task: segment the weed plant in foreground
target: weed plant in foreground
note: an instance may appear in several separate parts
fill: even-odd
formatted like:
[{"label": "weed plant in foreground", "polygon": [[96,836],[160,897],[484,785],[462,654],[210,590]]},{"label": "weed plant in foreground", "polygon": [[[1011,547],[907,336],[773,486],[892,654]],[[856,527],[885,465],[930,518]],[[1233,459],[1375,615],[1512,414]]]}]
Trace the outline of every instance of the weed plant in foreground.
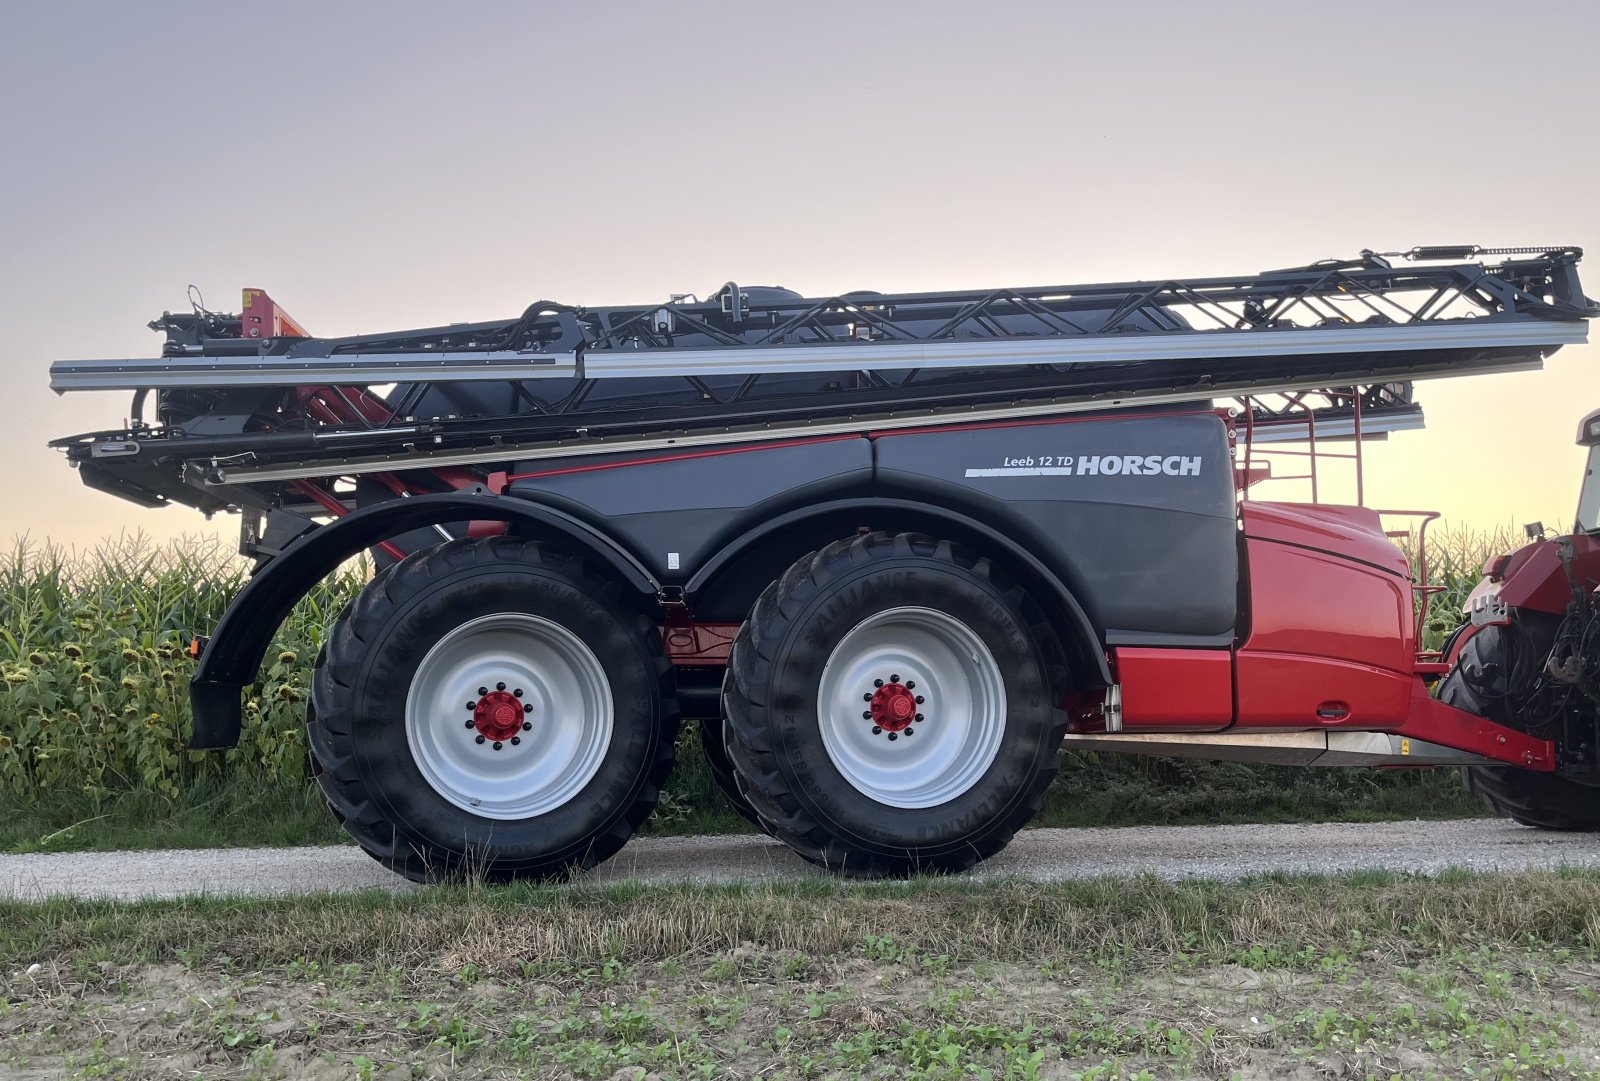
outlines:
[{"label": "weed plant in foreground", "polygon": [[1055,885],[930,882],[742,887],[469,887],[390,895],[126,904],[68,902],[0,905],[0,1069],[40,1076],[216,1077],[795,1077],[972,1078],[1361,1077],[1590,1078],[1598,1076],[1600,874],[1279,877],[1234,884],[1123,878]]}]

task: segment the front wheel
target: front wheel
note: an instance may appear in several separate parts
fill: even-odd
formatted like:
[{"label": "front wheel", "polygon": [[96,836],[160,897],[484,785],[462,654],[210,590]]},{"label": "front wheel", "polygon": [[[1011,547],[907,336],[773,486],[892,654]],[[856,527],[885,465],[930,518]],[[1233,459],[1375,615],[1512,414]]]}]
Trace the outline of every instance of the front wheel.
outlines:
[{"label": "front wheel", "polygon": [[1037,811],[1058,765],[1067,672],[1060,642],[1025,593],[993,564],[949,542],[914,534],[878,533],[840,541],[800,561],[764,592],[735,640],[724,690],[727,748],[742,792],[766,829],[809,860],[848,874],[873,876],[961,870],[1000,850]]},{"label": "front wheel", "polygon": [[587,571],[580,559],[536,542],[497,537],[448,543],[414,554],[369,584],[336,622],[315,672],[307,734],[319,784],[348,833],[373,857],[416,881],[472,873],[492,880],[548,876],[591,866],[616,852],[653,808],[672,761],[678,714],[658,634],[648,620],[619,607],[617,587]]}]

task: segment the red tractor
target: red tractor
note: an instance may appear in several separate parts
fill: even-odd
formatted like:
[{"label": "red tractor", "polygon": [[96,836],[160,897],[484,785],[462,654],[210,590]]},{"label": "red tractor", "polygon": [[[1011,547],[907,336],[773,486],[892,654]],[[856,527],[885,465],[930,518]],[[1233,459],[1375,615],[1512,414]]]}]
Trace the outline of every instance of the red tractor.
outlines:
[{"label": "red tractor", "polygon": [[1600,706],[1600,597],[1600,422],[1600,409],[1582,419],[1577,440],[1589,453],[1572,533],[1549,537],[1541,524],[1529,527],[1531,542],[1518,550],[1489,559],[1466,607],[1467,621],[1446,645],[1450,668],[1440,687],[1439,698],[1450,705],[1554,743],[1558,750],[1554,777],[1499,764],[1465,769],[1465,782],[1490,808],[1525,825],[1554,830],[1600,830],[1600,769],[1595,751],[1600,742],[1595,720]]},{"label": "red tractor", "polygon": [[379,572],[326,633],[306,725],[316,777],[343,826],[375,859],[418,880],[471,870],[495,878],[562,873],[610,857],[650,812],[672,766],[680,716],[698,720],[710,764],[736,808],[809,860],[854,875],[960,870],[997,851],[1036,813],[1064,745],[1308,764],[1459,765],[1494,805],[1533,825],[1572,828],[1600,824],[1593,595],[1600,486],[1586,484],[1577,532],[1497,560],[1448,656],[1419,653],[1420,586],[1374,510],[1248,499],[1273,441],[1361,440],[1421,424],[1414,380],[1535,368],[1560,345],[1582,342],[1595,309],[1578,284],[1578,250],[1461,247],[1381,253],[1246,276],[954,292],[819,296],[727,283],[707,299],[599,308],[538,301],[514,320],[315,339],[260,290],[246,290],[242,313],[164,313],[161,358],[56,363],[57,390],[133,389],[132,424],[57,441],[87,484],[135,502],[240,514],[242,551],[260,564],[200,653],[191,691],[195,748],[234,746],[245,720],[241,702],[282,619],[311,586],[349,557],[371,551]]}]

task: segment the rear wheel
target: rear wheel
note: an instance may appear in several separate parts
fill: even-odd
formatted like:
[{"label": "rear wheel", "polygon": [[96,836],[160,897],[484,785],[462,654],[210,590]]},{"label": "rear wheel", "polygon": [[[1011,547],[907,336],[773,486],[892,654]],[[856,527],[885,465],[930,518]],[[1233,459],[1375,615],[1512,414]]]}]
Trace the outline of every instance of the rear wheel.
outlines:
[{"label": "rear wheel", "polygon": [[1600,831],[1600,790],[1559,777],[1510,767],[1470,767],[1462,770],[1466,788],[1475,794],[1496,814],[1511,818],[1523,825],[1553,831]]},{"label": "rear wheel", "polygon": [[591,866],[617,851],[654,806],[671,763],[678,716],[658,635],[648,619],[621,609],[616,586],[588,572],[579,559],[538,543],[498,536],[480,541],[454,541],[410,556],[367,587],[335,624],[314,677],[308,733],[317,779],[344,827],[368,853],[409,878],[425,880],[467,873],[494,879],[546,876]]},{"label": "rear wheel", "polygon": [[723,699],[728,751],[741,790],[766,829],[811,861],[851,874],[866,876],[961,870],[998,851],[1036,813],[1058,765],[1057,753],[1065,728],[1066,669],[1059,641],[1021,589],[990,563],[948,542],[917,535],[880,533],[840,541],[798,562],[764,593],[734,642]]},{"label": "rear wheel", "polygon": [[[1507,689],[1525,678],[1528,664],[1541,664],[1549,646],[1542,628],[1488,626],[1472,636],[1462,648],[1454,667],[1441,683],[1439,697],[1445,703],[1513,728],[1522,727],[1511,713],[1514,699]],[[1478,796],[1491,811],[1530,827],[1561,831],[1600,831],[1600,789],[1551,774],[1498,765],[1463,768],[1462,775],[1466,789]]]},{"label": "rear wheel", "polygon": [[727,753],[723,718],[719,716],[714,718],[700,718],[701,747],[709,770],[715,783],[735,813],[760,828],[761,821],[739,787],[736,775]]}]

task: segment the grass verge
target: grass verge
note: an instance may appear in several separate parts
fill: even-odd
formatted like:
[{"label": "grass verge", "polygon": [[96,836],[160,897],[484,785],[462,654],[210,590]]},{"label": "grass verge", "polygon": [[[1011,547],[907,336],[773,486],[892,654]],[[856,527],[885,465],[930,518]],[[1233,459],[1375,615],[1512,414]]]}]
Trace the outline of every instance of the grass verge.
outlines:
[{"label": "grass verge", "polygon": [[1523,873],[1506,875],[1280,877],[1230,884],[1128,878],[1047,885],[1012,883],[803,884],[753,887],[520,887],[257,901],[57,902],[0,905],[0,972],[8,986],[0,1011],[0,1065],[35,1076],[230,1077],[718,1077],[791,1076],[1151,1078],[1158,1077],[1596,1077],[1600,874]]},{"label": "grass verge", "polygon": [[[1460,818],[1484,814],[1483,806],[1466,794],[1453,771],[1410,770],[1310,769],[1069,753],[1034,826],[1072,826],[1342,821]],[[172,799],[145,789],[97,791],[51,788],[25,798],[0,795],[0,852],[74,851],[245,846],[279,846],[347,843],[312,781],[302,778],[268,780],[260,772],[241,768],[223,776],[199,778]],[[728,806],[705,766],[693,724],[679,743],[679,766],[665,788],[660,806],[641,831],[648,836],[751,832],[751,827]]]}]

